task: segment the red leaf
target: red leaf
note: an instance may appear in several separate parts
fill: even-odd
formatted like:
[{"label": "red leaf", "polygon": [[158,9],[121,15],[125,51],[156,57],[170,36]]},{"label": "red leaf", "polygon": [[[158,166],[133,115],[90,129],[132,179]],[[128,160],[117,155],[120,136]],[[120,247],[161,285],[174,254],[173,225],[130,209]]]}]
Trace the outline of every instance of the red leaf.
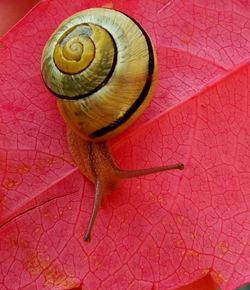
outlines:
[{"label": "red leaf", "polygon": [[37,0],[23,0],[20,4],[20,0],[10,0],[12,1],[6,0],[1,0],[0,5],[0,15],[1,23],[0,32],[0,36],[8,30],[12,26],[33,6],[39,1]]},{"label": "red leaf", "polygon": [[250,140],[249,91],[249,53],[250,49],[249,28],[250,6],[247,1],[221,1],[173,2],[145,0],[131,1],[114,1],[114,8],[124,11],[138,20],[150,34],[156,46],[159,60],[159,81],[158,88],[151,106],[131,129],[113,142],[113,149],[116,160],[123,167],[141,168],[180,161],[185,162],[185,170],[181,172],[163,173],[127,181],[109,197],[98,215],[90,245],[85,243],[82,238],[92,205],[93,187],[74,167],[68,152],[65,136],[65,126],[58,113],[54,99],[44,86],[40,72],[40,58],[43,47],[50,34],[64,18],[84,8],[104,5],[104,1],[55,1],[43,1],[2,39],[0,53],[0,191],[0,281],[1,289],[75,289],[145,289],[172,289],[185,285],[210,273],[222,289],[232,289],[249,281],[250,247],[250,214],[249,209],[250,195],[249,144]]}]

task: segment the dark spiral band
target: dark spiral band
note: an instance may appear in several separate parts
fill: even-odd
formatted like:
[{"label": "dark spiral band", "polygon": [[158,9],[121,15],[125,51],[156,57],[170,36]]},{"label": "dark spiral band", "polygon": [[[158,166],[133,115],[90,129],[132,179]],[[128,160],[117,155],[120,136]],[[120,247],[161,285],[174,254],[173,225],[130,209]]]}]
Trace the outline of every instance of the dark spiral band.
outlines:
[{"label": "dark spiral band", "polygon": [[148,65],[148,76],[145,84],[140,94],[136,100],[133,104],[126,112],[126,113],[114,122],[102,128],[97,130],[90,135],[90,137],[95,138],[100,137],[110,132],[118,127],[128,120],[130,119],[130,118],[137,110],[141,105],[147,96],[151,86],[155,63],[154,60],[154,53],[152,44],[150,38],[140,24],[134,19],[122,12],[120,12],[130,18],[139,28],[145,38],[147,44],[148,50],[148,58],[149,56]]}]

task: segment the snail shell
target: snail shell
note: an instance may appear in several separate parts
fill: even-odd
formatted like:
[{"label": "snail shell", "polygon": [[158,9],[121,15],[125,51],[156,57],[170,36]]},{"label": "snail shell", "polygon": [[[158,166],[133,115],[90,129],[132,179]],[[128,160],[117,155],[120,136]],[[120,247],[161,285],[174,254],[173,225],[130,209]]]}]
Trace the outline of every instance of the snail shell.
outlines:
[{"label": "snail shell", "polygon": [[71,129],[83,138],[95,142],[105,141],[123,131],[139,117],[151,100],[156,81],[157,71],[155,51],[148,35],[134,19],[116,10],[105,8],[92,8],[80,12],[65,20],[52,35],[46,44],[43,51],[41,68],[43,78],[48,88],[56,95],[59,110],[65,121]]}]

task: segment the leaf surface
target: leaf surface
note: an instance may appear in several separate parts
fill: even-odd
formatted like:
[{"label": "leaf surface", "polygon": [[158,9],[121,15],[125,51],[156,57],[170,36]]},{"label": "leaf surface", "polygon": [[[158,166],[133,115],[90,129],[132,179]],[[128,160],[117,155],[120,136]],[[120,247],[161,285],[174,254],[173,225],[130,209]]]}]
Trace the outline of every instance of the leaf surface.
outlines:
[{"label": "leaf surface", "polygon": [[164,173],[126,181],[108,198],[100,211],[94,228],[92,242],[86,245],[82,238],[92,206],[94,187],[78,171],[73,164],[67,148],[65,126],[58,113],[55,98],[45,89],[40,72],[40,58],[43,47],[49,36],[59,23],[71,14],[86,8],[105,5],[105,1],[41,1],[41,2],[1,40],[0,57],[0,279],[1,289],[34,289],[34,284],[39,289],[139,289],[172,289],[189,283],[210,273],[222,289],[232,289],[249,281],[250,247],[250,180],[249,160],[250,128],[249,56],[250,46],[250,5],[245,1],[216,1],[212,4],[207,1],[114,1],[113,6],[137,19],[148,32],[156,46],[159,65],[159,81],[153,102],[138,122],[124,134],[112,141],[112,150],[119,165],[124,168],[141,168],[182,161],[185,165],[185,171]]}]

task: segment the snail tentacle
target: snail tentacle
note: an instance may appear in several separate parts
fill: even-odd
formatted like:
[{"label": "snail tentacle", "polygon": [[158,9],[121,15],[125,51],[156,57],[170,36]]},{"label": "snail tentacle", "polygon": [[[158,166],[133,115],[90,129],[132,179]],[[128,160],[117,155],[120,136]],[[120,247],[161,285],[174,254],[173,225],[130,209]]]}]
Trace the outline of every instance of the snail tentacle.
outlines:
[{"label": "snail tentacle", "polygon": [[178,163],[176,164],[168,165],[150,168],[141,169],[137,170],[122,170],[120,169],[118,173],[120,178],[124,179],[129,178],[138,177],[160,172],[172,170],[183,170],[184,168],[184,164],[182,163]]},{"label": "snail tentacle", "polygon": [[101,183],[99,179],[97,179],[95,189],[94,201],[92,210],[90,218],[87,226],[86,231],[84,235],[84,241],[89,242],[90,242],[91,237],[91,233],[93,225],[97,215],[97,213],[100,207],[102,200],[103,193]]}]

